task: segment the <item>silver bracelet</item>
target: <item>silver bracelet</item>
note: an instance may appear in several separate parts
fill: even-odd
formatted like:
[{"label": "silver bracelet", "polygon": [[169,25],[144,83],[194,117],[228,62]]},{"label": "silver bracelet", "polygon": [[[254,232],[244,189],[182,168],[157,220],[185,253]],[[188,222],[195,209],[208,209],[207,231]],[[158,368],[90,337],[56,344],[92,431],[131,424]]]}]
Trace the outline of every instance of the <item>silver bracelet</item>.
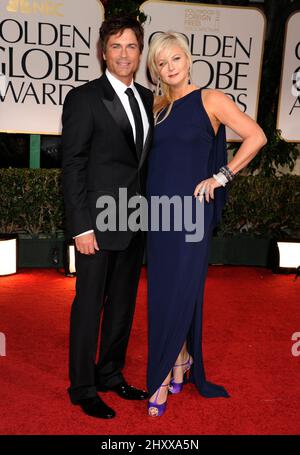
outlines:
[{"label": "silver bracelet", "polygon": [[230,169],[227,165],[223,166],[222,166],[219,171],[223,173],[228,180],[228,181],[232,181],[234,179],[235,175]]},{"label": "silver bracelet", "polygon": [[224,187],[225,187],[225,186],[228,182],[228,180],[225,175],[221,172],[217,173],[219,174],[213,174],[213,178],[215,178],[215,179],[218,183]]}]

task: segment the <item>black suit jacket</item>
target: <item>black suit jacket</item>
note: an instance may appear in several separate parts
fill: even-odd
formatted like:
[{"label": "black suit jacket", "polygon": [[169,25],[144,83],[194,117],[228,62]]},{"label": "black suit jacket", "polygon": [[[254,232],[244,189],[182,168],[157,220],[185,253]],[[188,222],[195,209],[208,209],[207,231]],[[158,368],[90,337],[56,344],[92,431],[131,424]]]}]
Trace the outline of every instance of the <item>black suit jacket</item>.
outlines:
[{"label": "black suit jacket", "polygon": [[124,108],[106,76],[103,75],[99,78],[70,91],[67,96],[64,103],[62,121],[63,125],[62,136],[63,158],[63,189],[68,233],[73,237],[90,229],[94,229],[99,246],[103,249],[114,250],[121,250],[127,247],[133,235],[131,231],[112,231],[100,232],[96,226],[96,218],[100,211],[96,206],[96,202],[100,195],[112,195],[118,204],[119,187],[127,188],[129,197],[138,194],[144,195],[147,166],[147,155],[151,144],[153,131],[153,95],[150,90],[136,83],[134,83],[140,95],[147,113],[149,122],[149,131],[144,146],[141,157],[137,157],[132,129]]}]

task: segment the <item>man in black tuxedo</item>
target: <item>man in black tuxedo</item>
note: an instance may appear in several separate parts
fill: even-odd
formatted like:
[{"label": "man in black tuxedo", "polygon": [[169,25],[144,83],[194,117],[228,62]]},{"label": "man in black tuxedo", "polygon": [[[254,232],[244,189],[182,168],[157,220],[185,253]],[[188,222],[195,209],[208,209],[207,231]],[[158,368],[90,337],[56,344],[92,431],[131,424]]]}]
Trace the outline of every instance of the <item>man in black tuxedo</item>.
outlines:
[{"label": "man in black tuxedo", "polygon": [[[100,196],[113,196],[118,207],[119,188],[126,188],[129,197],[144,194],[147,156],[151,142],[153,127],[153,117],[152,112],[153,96],[151,91],[132,81],[138,67],[143,47],[143,30],[139,22],[131,17],[123,16],[108,19],[103,22],[100,31],[100,43],[107,69],[101,77],[70,91],[65,100],[63,111],[63,186],[68,229],[75,241],[76,247],[76,268],[77,272],[76,293],[71,312],[70,337],[70,385],[69,392],[72,404],[79,404],[86,414],[101,418],[113,418],[116,412],[102,401],[96,391],[112,390],[124,399],[143,400],[148,398],[148,394],[127,384],[122,374],[133,316],[144,247],[144,233],[127,230],[101,231],[97,229],[96,219],[99,212],[95,204]],[[99,337],[99,356],[96,360]],[[102,311],[102,323],[100,331],[100,315]]]}]

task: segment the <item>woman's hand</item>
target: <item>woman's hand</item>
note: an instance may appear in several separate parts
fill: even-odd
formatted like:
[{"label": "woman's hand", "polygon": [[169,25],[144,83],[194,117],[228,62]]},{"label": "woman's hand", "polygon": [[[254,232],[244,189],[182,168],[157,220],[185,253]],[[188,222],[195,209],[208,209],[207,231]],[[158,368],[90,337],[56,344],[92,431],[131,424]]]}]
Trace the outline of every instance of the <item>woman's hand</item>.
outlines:
[{"label": "woman's hand", "polygon": [[211,178],[201,181],[196,187],[194,192],[194,196],[198,198],[201,203],[202,201],[204,193],[205,194],[205,198],[207,202],[209,202],[209,198],[214,199],[214,189],[220,187],[221,185],[214,179],[216,178],[211,177]]}]

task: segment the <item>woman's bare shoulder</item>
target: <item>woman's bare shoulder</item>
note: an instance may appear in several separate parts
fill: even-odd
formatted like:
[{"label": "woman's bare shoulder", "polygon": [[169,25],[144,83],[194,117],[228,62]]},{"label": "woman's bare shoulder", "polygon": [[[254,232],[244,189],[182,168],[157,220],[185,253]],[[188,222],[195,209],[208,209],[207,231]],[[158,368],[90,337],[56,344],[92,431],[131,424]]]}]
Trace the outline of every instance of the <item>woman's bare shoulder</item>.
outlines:
[{"label": "woman's bare shoulder", "polygon": [[202,93],[203,99],[207,99],[207,101],[215,101],[213,100],[219,101],[225,97],[227,96],[221,91],[216,89],[206,88],[208,89],[202,89]]}]

